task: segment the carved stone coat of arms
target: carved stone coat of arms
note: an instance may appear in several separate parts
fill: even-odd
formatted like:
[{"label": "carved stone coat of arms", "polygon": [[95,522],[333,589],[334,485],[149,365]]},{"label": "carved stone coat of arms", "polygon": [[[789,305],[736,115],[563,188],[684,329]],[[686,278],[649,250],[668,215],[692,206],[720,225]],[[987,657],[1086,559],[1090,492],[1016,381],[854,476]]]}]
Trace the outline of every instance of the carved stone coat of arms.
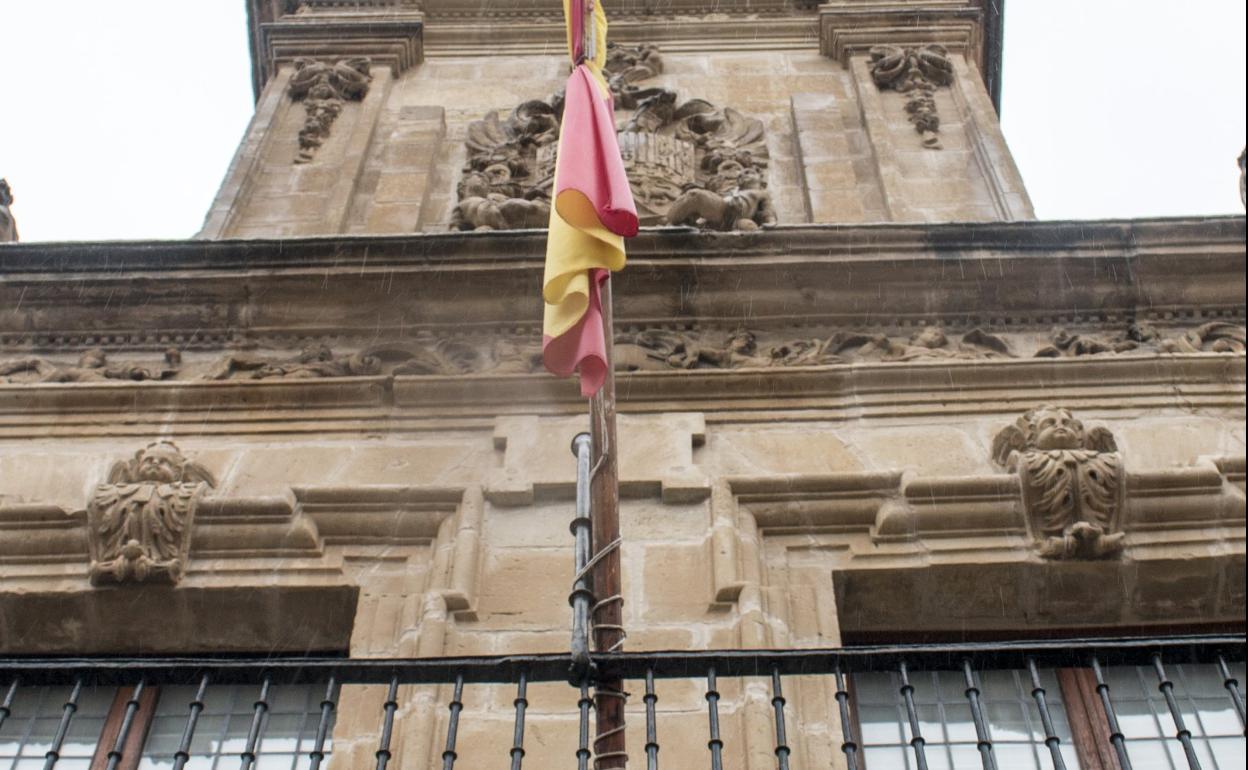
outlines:
[{"label": "carved stone coat of arms", "polygon": [[114,464],[106,483],[98,485],[88,506],[90,564],[90,580],[96,585],[114,582],[152,582],[175,583],[182,577],[188,560],[191,528],[198,500],[215,482],[211,474],[201,466],[186,459],[173,443],[157,442],[138,452],[132,460]]},{"label": "carved stone coat of arms", "polygon": [[1122,551],[1124,535],[1118,531],[1123,495],[1122,459],[1112,435],[1105,427],[1088,430],[1067,409],[1045,405],[1029,411],[995,437],[993,448],[994,461],[1020,476],[1029,525],[1042,557],[1054,559],[1097,559],[1117,555]]}]

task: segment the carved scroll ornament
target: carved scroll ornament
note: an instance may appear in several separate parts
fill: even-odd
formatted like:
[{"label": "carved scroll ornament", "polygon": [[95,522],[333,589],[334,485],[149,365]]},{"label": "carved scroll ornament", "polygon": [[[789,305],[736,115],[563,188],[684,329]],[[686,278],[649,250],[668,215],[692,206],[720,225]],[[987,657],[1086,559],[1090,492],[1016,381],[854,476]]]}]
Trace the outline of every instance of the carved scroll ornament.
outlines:
[{"label": "carved scroll ornament", "polygon": [[295,71],[289,83],[288,93],[294,101],[303,101],[306,115],[305,122],[299,133],[300,149],[294,161],[298,164],[311,162],[317,150],[329,136],[331,127],[340,113],[346,101],[359,101],[367,94],[370,80],[370,59],[363,57],[340,60],[333,64],[302,58],[295,60]]},{"label": "carved scroll ornament", "polygon": [[907,97],[905,108],[913,125],[922,138],[923,146],[932,149],[942,149],[938,134],[940,122],[935,96],[938,87],[950,85],[953,80],[953,65],[946,49],[938,44],[919,47],[905,47],[886,45],[870,49],[870,69],[876,85],[882,89],[890,88]]},{"label": "carved scroll ornament", "polygon": [[[613,92],[620,122],[616,134],[642,225],[681,224],[721,230],[755,229],[777,221],[765,178],[769,158],[763,123],[731,108],[720,108],[702,99],[680,101],[675,91],[661,87],[645,87],[639,83],[662,73],[662,60],[654,46],[625,47],[610,45],[604,73]],[[546,227],[563,103],[561,92],[544,101],[534,99],[518,105],[505,120],[496,111],[469,125],[466,147],[468,151],[452,226],[461,230]]]},{"label": "carved scroll ornament", "polygon": [[1123,476],[1122,461],[1112,434],[1105,427],[1088,430],[1065,408],[1043,405],[1029,411],[995,437],[992,452],[995,463],[1020,475],[1028,524],[1042,557],[1053,559],[1099,559],[1118,555],[1122,552],[1124,535],[1118,530],[1123,494],[1122,488]]},{"label": "carved scroll ornament", "polygon": [[191,529],[198,500],[215,482],[211,474],[201,466],[186,459],[174,443],[162,441],[150,444],[129,461],[115,463],[106,482],[97,486],[88,506],[90,579],[96,585],[114,582],[152,582],[177,583],[184,573],[188,558]]}]

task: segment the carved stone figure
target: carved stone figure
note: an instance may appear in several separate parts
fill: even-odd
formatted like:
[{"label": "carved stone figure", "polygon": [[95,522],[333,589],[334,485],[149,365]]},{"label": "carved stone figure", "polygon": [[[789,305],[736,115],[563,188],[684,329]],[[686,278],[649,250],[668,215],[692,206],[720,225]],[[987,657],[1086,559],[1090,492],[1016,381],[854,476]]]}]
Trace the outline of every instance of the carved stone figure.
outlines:
[{"label": "carved stone figure", "polygon": [[203,377],[209,380],[227,380],[242,372],[249,373],[249,379],[292,378],[323,378],[376,375],[381,371],[380,362],[374,357],[361,353],[345,356],[335,355],[331,349],[323,345],[310,345],[293,358],[277,359],[242,353],[229,354],[211,368]]},{"label": "carved stone figure", "polygon": [[136,381],[169,379],[176,375],[181,365],[181,353],[175,349],[167,350],[165,354],[166,367],[156,371],[133,364],[111,365],[103,349],[93,348],[82,353],[76,365],[72,366],[61,365],[36,357],[0,361],[0,377],[7,377],[13,382],[12,375],[27,373],[31,375],[25,380],[47,383],[97,382],[107,380],[127,380]]},{"label": "carved stone figure", "polygon": [[905,47],[886,45],[872,48],[870,52],[870,67],[873,79],[880,88],[891,88],[907,97],[906,108],[910,121],[922,138],[923,146],[932,149],[941,149],[938,133],[940,121],[935,98],[937,87],[949,85],[953,80],[953,65],[946,48],[937,44],[918,47]]},{"label": "carved stone figure", "polygon": [[546,201],[514,197],[492,192],[488,176],[482,172],[469,172],[459,184],[459,201],[453,213],[452,228],[463,230],[541,229],[549,226],[550,206]]},{"label": "carved stone figure", "polygon": [[909,361],[925,359],[964,359],[969,360],[1013,357],[1005,340],[976,328],[966,334],[956,343],[951,342],[942,328],[938,326],[928,326],[910,337],[908,343],[897,343],[882,335],[872,339],[872,348],[882,352],[882,359],[888,361]]},{"label": "carved stone figure", "polygon": [[1065,408],[1043,405],[1029,411],[995,437],[992,450],[994,462],[1021,477],[1028,523],[1042,556],[1051,559],[1098,559],[1116,555],[1122,552],[1124,535],[1117,531],[1123,498],[1122,461],[1112,434],[1105,428],[1095,428],[1089,431]]},{"label": "carved stone figure", "polygon": [[1207,352],[1230,353],[1244,353],[1246,348],[1245,327],[1221,321],[1207,323],[1178,337],[1165,339],[1160,342],[1159,347],[1163,352],[1176,353]]},{"label": "carved stone figure", "polygon": [[91,560],[89,574],[93,585],[115,582],[179,582],[187,566],[191,529],[198,500],[215,482],[211,474],[199,464],[187,460],[172,442],[162,441],[150,444],[131,460],[114,464],[105,483],[98,485],[88,505],[89,545]]},{"label": "carved stone figure", "polygon": [[0,243],[13,242],[18,242],[18,234],[14,217],[10,208],[14,201],[14,196],[6,179],[0,178]]},{"label": "carved stone figure", "polygon": [[1066,357],[1076,357],[1103,354],[1123,353],[1140,349],[1141,343],[1151,341],[1156,333],[1145,325],[1131,325],[1123,335],[1107,338],[1073,333],[1061,328],[1054,329],[1050,335],[1051,345],[1042,347],[1035,353],[1035,357],[1059,358]]},{"label": "carved stone figure", "polygon": [[[662,72],[662,59],[654,46],[610,46],[605,74],[613,92],[620,126],[616,136],[642,225],[684,223],[725,230],[752,229],[775,222],[776,214],[765,185],[769,158],[763,123],[729,108],[721,109],[700,98],[681,102],[676,92],[665,87],[645,87],[643,82]],[[454,229],[546,227],[558,145],[557,138],[563,107],[562,93],[545,100],[524,101],[504,119],[495,111],[469,125],[463,179],[458,188],[459,200],[451,224]]]},{"label": "carved stone figure", "polygon": [[329,135],[331,127],[347,101],[360,101],[367,93],[370,80],[370,59],[363,57],[340,60],[333,64],[300,57],[295,62],[295,71],[289,83],[288,93],[294,101],[303,101],[306,115],[305,123],[299,134],[300,149],[294,163],[309,163]]},{"label": "carved stone figure", "polygon": [[668,224],[679,225],[684,224],[719,230],[757,230],[760,226],[774,225],[778,219],[769,192],[763,188],[761,177],[754,170],[743,170],[737,178],[735,187],[724,195],[705,189],[691,189],[681,194],[672,204],[666,218]]}]

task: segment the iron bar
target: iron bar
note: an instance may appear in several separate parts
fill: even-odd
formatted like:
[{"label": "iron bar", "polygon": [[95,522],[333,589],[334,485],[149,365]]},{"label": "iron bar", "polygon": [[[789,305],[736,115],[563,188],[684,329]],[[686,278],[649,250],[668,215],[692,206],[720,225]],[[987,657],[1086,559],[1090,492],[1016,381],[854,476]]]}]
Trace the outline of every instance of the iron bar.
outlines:
[{"label": "iron bar", "polygon": [[112,749],[107,754],[106,770],[117,770],[124,755],[125,744],[131,731],[135,716],[140,706],[140,699],[144,693],[145,681],[141,677],[131,693],[131,697],[127,700],[121,724]]},{"label": "iron bar", "polygon": [[854,737],[853,725],[849,705],[850,700],[845,677],[839,666],[835,672],[836,699],[838,704],[842,733],[842,741],[841,750],[846,755],[847,770],[858,770],[859,766],[858,755],[859,746]]},{"label": "iron bar", "polygon": [[77,709],[77,704],[85,681],[81,678],[77,678],[63,707],[63,713],[54,738],[45,756],[44,770],[53,770],[60,757],[59,755],[74,714]]},{"label": "iron bar", "polygon": [[1126,748],[1125,739],[1120,727],[1111,701],[1109,687],[1105,680],[1104,675],[1099,658],[1094,653],[1090,660],[1097,685],[1097,689],[1110,733],[1110,741],[1115,750],[1119,765],[1121,770],[1133,770]]},{"label": "iron bar", "polygon": [[261,683],[259,695],[253,706],[254,710],[253,718],[244,750],[240,755],[241,761],[240,770],[249,770],[255,765],[256,754],[268,709],[268,698],[271,682],[269,677],[265,676]]},{"label": "iron bar", "polygon": [[708,748],[711,755],[711,770],[722,770],[722,758],[723,742],[720,735],[720,728],[718,710],[720,695],[717,689],[717,675],[714,667],[709,667],[707,673],[707,690],[705,696],[708,706],[709,734]]},{"label": "iron bar", "polygon": [[442,755],[443,763],[443,770],[453,770],[454,764],[458,756],[456,750],[459,717],[463,707],[462,698],[464,683],[463,677],[459,677],[456,681],[451,702],[448,707],[450,715],[445,749]]},{"label": "iron bar", "polygon": [[515,720],[513,736],[513,746],[510,751],[511,761],[511,770],[522,770],[522,762],[525,752],[523,746],[524,740],[525,714],[528,703],[527,698],[527,679],[523,671],[520,675],[517,687],[517,696],[514,702],[515,712]]},{"label": "iron bar", "polygon": [[1039,671],[1033,659],[1028,659],[1028,666],[1032,687],[1031,693],[1037,705],[1045,733],[1045,743],[1049,749],[1055,770],[1067,770],[1060,748],[1060,739],[1056,734],[1053,721],[1048,706],[1046,692],[1041,681]]},{"label": "iron bar", "polygon": [[572,662],[569,681],[575,685],[592,677],[592,661],[589,640],[589,620],[590,608],[594,601],[594,595],[590,585],[591,512],[590,499],[590,466],[592,443],[589,433],[580,433],[573,440],[572,449],[576,458],[577,472],[575,517],[571,524],[571,531],[574,537],[574,576],[573,587],[569,600],[573,610],[571,646]]},{"label": "iron bar", "polygon": [[778,669],[773,667],[771,676],[773,697],[772,702],[775,719],[776,743],[775,752],[778,770],[789,770],[789,759],[791,750],[787,743],[787,738],[784,711],[786,701],[783,695],[781,677]]},{"label": "iron bar", "polygon": [[646,692],[644,698],[646,713],[646,739],[645,750],[647,757],[647,770],[658,770],[658,759],[659,745],[657,739],[657,729],[656,710],[657,696],[655,690],[653,670],[647,670],[645,679],[646,685]]},{"label": "iron bar", "polygon": [[578,701],[579,717],[579,732],[578,749],[576,754],[578,770],[587,770],[591,753],[589,747],[589,714],[593,701],[589,694],[588,682],[581,682],[580,687],[580,697]]},{"label": "iron bar", "polygon": [[[608,272],[601,284],[600,294],[607,366],[603,385],[590,402],[590,422],[594,460],[590,481],[592,529],[591,538],[594,567],[592,585],[598,600],[591,610],[594,647],[598,653],[616,653],[623,649],[624,640],[621,555],[619,549],[620,540],[618,462],[619,455],[616,424],[616,387],[613,368],[613,313],[612,280]],[[596,681],[595,706],[596,713],[595,762],[598,770],[627,767],[625,724],[626,695],[621,677],[599,672]]]},{"label": "iron bar", "polygon": [[376,770],[385,770],[392,756],[390,745],[392,740],[394,719],[398,706],[397,702],[399,682],[397,674],[390,678],[386,701],[383,705],[383,723],[378,749],[375,753],[376,763]]},{"label": "iron bar", "polygon": [[321,715],[312,751],[309,755],[310,761],[309,770],[318,770],[324,758],[324,748],[329,732],[329,725],[336,707],[335,695],[336,681],[332,675],[328,680],[324,697],[321,703]]},{"label": "iron bar", "polygon": [[[1023,669],[1029,656],[1041,667],[1063,667],[1097,654],[1114,665],[1148,665],[1155,650],[1170,650],[1190,661],[1216,663],[1217,653],[1244,647],[1243,637],[1213,635],[1149,639],[1075,640],[944,645],[903,645],[816,649],[676,651],[594,654],[594,660],[605,676],[642,681],[649,669],[656,679],[687,679],[692,671],[714,666],[719,677],[755,676],[778,667],[782,676],[832,674],[841,666],[847,670],[893,672],[903,660],[916,670],[959,670],[961,659],[969,657],[979,668]],[[141,676],[164,685],[196,684],[205,673],[210,675],[214,684],[257,684],[267,678],[274,684],[322,684],[332,675],[343,685],[388,684],[395,676],[402,685],[451,684],[461,677],[465,683],[515,682],[524,670],[530,683],[567,681],[568,653],[463,657],[347,659],[327,657],[253,658],[232,657],[130,658],[0,658],[0,677],[21,676],[23,686],[71,684],[79,678],[96,686],[124,686]]]},{"label": "iron bar", "polygon": [[[1216,659],[1225,687],[1230,695],[1242,728],[1245,728],[1245,705],[1243,696],[1239,689],[1239,683],[1232,675],[1223,655],[1219,654]],[[1244,732],[1248,736],[1248,729]]]},{"label": "iron bar", "polygon": [[190,757],[190,751],[198,719],[204,708],[204,700],[210,679],[209,674],[203,674],[195,696],[189,705],[189,714],[177,752],[175,752],[172,770],[183,770]]},{"label": "iron bar", "polygon": [[980,691],[975,683],[971,661],[964,658],[962,667],[966,686],[965,694],[970,706],[977,736],[977,747],[981,756],[981,760],[984,770],[997,770],[996,761],[991,739],[980,701]]},{"label": "iron bar", "polygon": [[922,735],[917,708],[914,697],[914,688],[910,682],[907,663],[903,660],[898,667],[899,674],[902,684],[900,691],[906,705],[908,720],[911,732],[910,744],[914,753],[918,770],[928,770],[925,747],[926,741]]},{"label": "iron bar", "polygon": [[1159,689],[1165,699],[1177,732],[1175,736],[1182,746],[1191,770],[1201,770],[1200,763],[1191,740],[1191,732],[1186,726],[1185,721],[1173,692],[1173,684],[1169,679],[1163,665],[1160,653],[1153,655],[1152,663],[1159,681]]},{"label": "iron bar", "polygon": [[20,679],[14,678],[9,687],[4,699],[0,704],[0,727],[2,727],[7,718],[11,715],[11,709],[19,684]]}]

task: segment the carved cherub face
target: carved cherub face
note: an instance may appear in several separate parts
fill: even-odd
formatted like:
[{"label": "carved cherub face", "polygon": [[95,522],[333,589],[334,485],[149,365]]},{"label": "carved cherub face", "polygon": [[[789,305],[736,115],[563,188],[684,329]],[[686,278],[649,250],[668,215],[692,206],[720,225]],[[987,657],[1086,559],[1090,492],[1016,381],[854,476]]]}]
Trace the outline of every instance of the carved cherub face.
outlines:
[{"label": "carved cherub face", "polygon": [[1079,449],[1085,446],[1085,433],[1083,425],[1067,409],[1048,406],[1042,406],[1028,414],[1028,431],[1027,440],[1028,444],[1042,450],[1059,449]]},{"label": "carved cherub face", "polygon": [[80,357],[78,362],[79,368],[94,369],[103,368],[107,362],[106,355],[103,350],[97,349],[91,349],[84,352]]},{"label": "carved cherub face", "polygon": [[752,355],[756,350],[756,341],[752,332],[737,332],[728,340],[728,347],[732,352],[747,355]]},{"label": "carved cherub face", "polygon": [[176,482],[181,478],[184,461],[176,447],[166,443],[158,443],[146,448],[139,457],[137,469],[137,480],[161,483],[171,483]]},{"label": "carved cherub face", "polygon": [[921,331],[915,334],[911,339],[911,344],[922,347],[932,349],[937,349],[943,347],[947,344],[947,337],[941,328],[937,326],[927,326]]}]

